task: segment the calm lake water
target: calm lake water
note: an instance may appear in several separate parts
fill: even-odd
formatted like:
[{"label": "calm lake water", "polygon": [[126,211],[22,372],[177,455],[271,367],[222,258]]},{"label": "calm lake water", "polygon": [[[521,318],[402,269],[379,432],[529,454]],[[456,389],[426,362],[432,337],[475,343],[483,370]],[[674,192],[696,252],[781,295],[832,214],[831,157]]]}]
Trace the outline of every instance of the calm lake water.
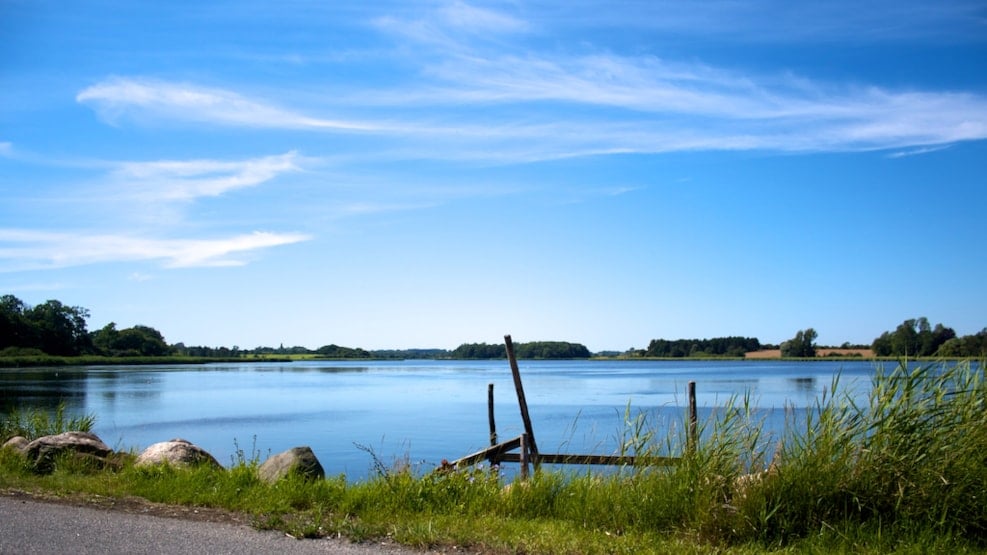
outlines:
[{"label": "calm lake water", "polygon": [[[497,433],[502,440],[518,436],[523,430],[509,364],[503,361],[415,361],[251,363],[196,365],[0,370],[0,409],[37,406],[52,407],[63,400],[72,414],[93,413],[97,418],[95,432],[115,450],[140,450],[153,443],[181,437],[202,447],[229,466],[239,449],[265,457],[299,445],[310,445],[330,475],[346,474],[349,480],[362,480],[374,471],[370,450],[387,465],[406,460],[421,472],[434,468],[443,458],[452,460],[488,445],[487,384],[494,384]],[[642,415],[663,439],[668,431],[681,430],[685,419],[688,381],[695,380],[701,420],[736,396],[750,395],[770,432],[781,434],[787,416],[796,418],[829,390],[837,374],[840,388],[864,404],[878,363],[861,361],[519,361],[537,444],[542,452],[613,454],[618,449],[628,407],[632,416]]]}]

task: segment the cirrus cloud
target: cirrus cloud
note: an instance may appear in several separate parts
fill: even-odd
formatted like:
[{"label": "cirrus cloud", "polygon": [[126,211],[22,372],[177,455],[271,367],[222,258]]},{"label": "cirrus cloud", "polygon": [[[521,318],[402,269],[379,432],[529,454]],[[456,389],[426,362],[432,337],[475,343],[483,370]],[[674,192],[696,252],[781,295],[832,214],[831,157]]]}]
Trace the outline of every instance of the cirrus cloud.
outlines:
[{"label": "cirrus cloud", "polygon": [[258,232],[211,239],[170,239],[122,234],[94,234],[63,232],[53,232],[19,229],[0,229],[0,271],[59,268],[99,263],[126,261],[156,261],[168,268],[239,266],[246,263],[245,255],[257,250],[301,242],[310,239],[306,234]]},{"label": "cirrus cloud", "polygon": [[117,163],[112,172],[113,178],[125,191],[138,196],[143,200],[180,201],[204,197],[215,197],[236,189],[255,186],[268,181],[283,173],[300,170],[297,152],[293,151],[280,155],[231,161],[207,159],[187,160],[166,160]]},{"label": "cirrus cloud", "polygon": [[[363,91],[329,101],[326,111],[342,111],[356,104],[379,113],[378,121],[347,124],[326,121],[297,110],[283,110],[233,91],[159,82],[155,89],[169,91],[145,102],[143,94],[108,94],[105,90],[144,90],[142,82],[117,78],[81,92],[80,102],[100,97],[96,110],[127,113],[136,118],[169,115],[171,123],[205,123],[224,126],[371,134],[379,138],[374,151],[344,143],[335,145],[337,154],[349,151],[368,158],[462,160],[504,163],[633,152],[654,153],[699,150],[851,151],[914,148],[987,138],[987,98],[971,92],[897,91],[874,87],[839,87],[802,78],[741,75],[708,66],[671,64],[653,58],[594,55],[587,57],[549,59],[534,57],[449,58],[426,68],[428,79],[407,85],[401,92]],[[118,172],[157,172],[156,179],[175,178],[186,182],[171,191],[175,197],[217,194],[293,168],[292,153],[250,162],[242,168],[208,162],[144,163],[122,166]],[[443,107],[443,115],[409,119],[405,112],[419,113],[432,107]],[[213,171],[230,171],[226,180],[201,177]],[[232,98],[242,110],[211,99]]]},{"label": "cirrus cloud", "polygon": [[270,103],[250,99],[232,91],[150,79],[113,77],[88,87],[78,93],[76,97],[77,102],[92,105],[104,119],[114,122],[126,116],[158,120],[173,119],[206,123],[263,128],[315,129],[349,131],[368,131],[374,128],[360,122],[336,120],[306,116]]}]

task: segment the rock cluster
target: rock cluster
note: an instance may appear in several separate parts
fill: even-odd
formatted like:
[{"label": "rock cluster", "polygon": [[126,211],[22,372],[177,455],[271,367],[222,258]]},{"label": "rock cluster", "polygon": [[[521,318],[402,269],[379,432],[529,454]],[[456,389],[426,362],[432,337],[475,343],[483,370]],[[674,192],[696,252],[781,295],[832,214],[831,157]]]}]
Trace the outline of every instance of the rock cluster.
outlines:
[{"label": "rock cluster", "polygon": [[[96,435],[88,432],[71,431],[55,435],[45,436],[31,441],[19,436],[12,438],[3,444],[3,449],[12,449],[22,454],[32,465],[37,472],[46,473],[53,471],[59,456],[65,455],[102,467],[112,464],[114,452]],[[172,440],[154,444],[146,448],[136,459],[135,466],[152,466],[162,464],[180,467],[206,465],[221,469],[220,463],[208,452],[184,439],[177,438]],[[325,477],[324,469],[310,447],[303,445],[272,456],[258,468],[258,477],[269,484],[291,475],[297,475],[307,479],[321,479]]]}]

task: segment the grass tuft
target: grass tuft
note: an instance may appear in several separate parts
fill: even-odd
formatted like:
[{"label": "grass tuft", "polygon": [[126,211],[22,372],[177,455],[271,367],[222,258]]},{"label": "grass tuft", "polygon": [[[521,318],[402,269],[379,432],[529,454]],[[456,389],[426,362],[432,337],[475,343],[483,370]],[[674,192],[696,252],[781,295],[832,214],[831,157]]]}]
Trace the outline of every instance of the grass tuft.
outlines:
[{"label": "grass tuft", "polygon": [[16,408],[6,415],[0,418],[0,440],[5,441],[15,436],[21,436],[31,440],[50,435],[54,435],[69,431],[91,432],[96,420],[95,415],[67,416],[65,402],[58,404],[53,411],[38,408],[27,410]]}]

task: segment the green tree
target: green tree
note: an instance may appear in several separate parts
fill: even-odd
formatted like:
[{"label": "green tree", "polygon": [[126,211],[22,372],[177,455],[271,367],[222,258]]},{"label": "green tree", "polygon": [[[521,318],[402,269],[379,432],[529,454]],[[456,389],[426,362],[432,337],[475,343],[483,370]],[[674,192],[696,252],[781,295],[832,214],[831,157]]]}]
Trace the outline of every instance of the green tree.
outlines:
[{"label": "green tree", "polygon": [[111,322],[98,331],[92,334],[92,345],[99,353],[110,356],[163,356],[171,354],[174,350],[168,345],[159,331],[149,326],[140,325],[121,330],[116,330],[116,324]]},{"label": "green tree", "polygon": [[[940,322],[933,328],[925,317],[906,320],[896,328],[894,332],[885,332],[872,342],[872,349],[877,356],[885,356],[926,357],[939,354],[948,355],[939,352],[941,347],[956,336],[954,329],[943,326]],[[955,349],[956,345],[951,345],[949,349]]]},{"label": "green tree", "polygon": [[817,337],[817,332],[810,327],[805,330],[799,330],[793,339],[784,342],[780,345],[781,357],[811,358],[816,356],[816,351],[814,342]]},{"label": "green tree", "polygon": [[987,357],[987,327],[976,334],[959,337],[954,337],[947,340],[941,345],[937,351],[937,355],[945,357],[952,357],[961,358],[965,357],[974,358],[982,358]]},{"label": "green tree", "polygon": [[892,352],[891,334],[886,331],[873,341],[871,348],[876,356],[890,356]]},{"label": "green tree", "polygon": [[75,356],[88,352],[91,348],[90,337],[86,328],[86,319],[89,315],[88,310],[80,307],[69,307],[56,300],[50,300],[25,311],[25,320],[29,323],[35,344],[26,346],[36,347],[49,354],[64,356]]},{"label": "green tree", "polygon": [[918,329],[921,323],[926,328],[928,324],[925,318],[918,319],[910,319],[905,321],[897,327],[891,338],[892,354],[900,356],[919,356],[920,350],[920,342]]},{"label": "green tree", "polygon": [[117,340],[119,333],[114,322],[110,322],[98,331],[92,332],[92,336],[91,341],[96,352],[103,355],[114,355],[114,346]]},{"label": "green tree", "polygon": [[[523,343],[514,343],[515,356],[519,359],[576,359],[589,358],[591,354],[587,347],[581,344],[558,341],[538,341]],[[469,343],[459,346],[449,354],[449,358],[456,359],[503,359],[507,358],[505,344]]]},{"label": "green tree", "polygon": [[939,349],[948,341],[955,338],[956,334],[952,328],[945,327],[939,322],[928,336],[921,337],[922,347],[923,351],[929,353],[929,356],[938,354]]},{"label": "green tree", "polygon": [[757,338],[752,338],[734,336],[706,339],[679,339],[675,340],[655,339],[650,342],[645,354],[650,357],[674,358],[706,356],[718,356],[743,357],[746,352],[759,350],[762,346]]},{"label": "green tree", "polygon": [[[584,345],[574,343],[555,341],[541,341],[537,342],[521,343],[515,346],[515,355],[521,359],[571,359],[588,358],[592,355]],[[501,347],[500,351],[506,356],[506,349]]]},{"label": "green tree", "polygon": [[[470,343],[464,343],[450,353],[450,358],[467,360],[480,359],[497,359],[506,358],[506,350],[504,344]],[[515,352],[519,345],[515,344]]]},{"label": "green tree", "polygon": [[315,352],[320,355],[327,358],[346,358],[350,359],[357,358],[372,358],[369,352],[361,348],[353,348],[340,346],[333,344],[332,344],[319,347]]},{"label": "green tree", "polygon": [[130,354],[144,356],[164,356],[170,354],[171,350],[165,341],[161,333],[157,330],[148,326],[138,325],[131,328],[121,330],[115,344],[116,350],[122,354]]},{"label": "green tree", "polygon": [[0,349],[11,347],[29,347],[31,333],[24,314],[28,307],[20,299],[12,295],[5,295],[0,298]]}]

